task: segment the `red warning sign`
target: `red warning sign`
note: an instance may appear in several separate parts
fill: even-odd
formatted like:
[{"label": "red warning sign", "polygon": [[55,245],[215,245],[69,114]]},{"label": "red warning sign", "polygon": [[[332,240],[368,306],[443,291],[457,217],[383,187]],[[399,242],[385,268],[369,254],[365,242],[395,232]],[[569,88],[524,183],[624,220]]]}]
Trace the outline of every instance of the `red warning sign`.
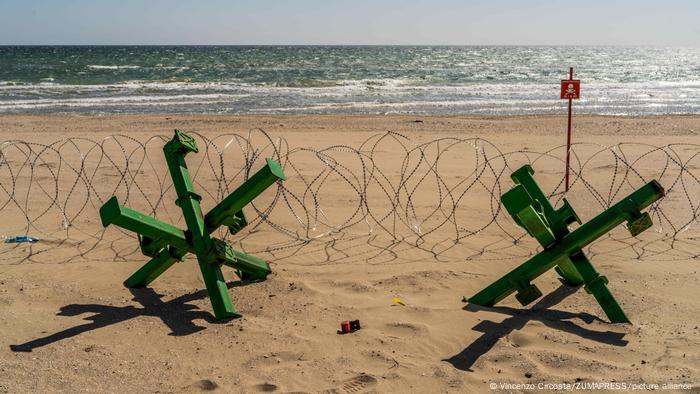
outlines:
[{"label": "red warning sign", "polygon": [[561,94],[560,99],[580,99],[580,80],[561,80]]}]

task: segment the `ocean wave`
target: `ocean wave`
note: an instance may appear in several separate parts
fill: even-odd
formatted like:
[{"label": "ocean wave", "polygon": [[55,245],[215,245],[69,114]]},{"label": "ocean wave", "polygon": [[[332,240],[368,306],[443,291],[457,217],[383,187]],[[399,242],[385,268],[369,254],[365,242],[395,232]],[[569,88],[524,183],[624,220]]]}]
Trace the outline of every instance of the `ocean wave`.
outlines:
[{"label": "ocean wave", "polygon": [[[151,112],[154,108],[161,112],[183,112],[249,114],[315,114],[338,113],[375,114],[489,114],[494,115],[541,114],[565,114],[565,106],[559,101],[535,104],[518,102],[502,103],[495,105],[479,105],[470,101],[414,101],[395,103],[370,102],[364,101],[340,103],[311,103],[304,105],[295,105],[291,101],[285,106],[263,106],[246,103],[244,98],[223,97],[202,99],[186,96],[178,98],[170,97],[153,100],[134,101],[126,100],[54,100],[14,103],[10,105],[0,104],[0,113],[44,112],[55,113],[108,113],[112,112],[127,113]],[[629,103],[617,105],[589,105],[577,107],[576,112],[582,114],[626,115],[655,114],[683,114],[700,112],[700,104],[674,103],[659,105],[652,103]]]},{"label": "ocean wave", "polygon": [[56,109],[58,110],[63,108],[72,109],[82,109],[95,108],[102,109],[115,108],[134,109],[152,107],[167,107],[169,108],[187,106],[222,105],[233,105],[235,102],[229,99],[211,100],[204,101],[196,99],[183,99],[179,100],[157,100],[133,102],[121,101],[84,101],[78,102],[70,100],[52,101],[40,103],[26,103],[9,106],[0,105],[0,112],[12,113],[21,110]]},{"label": "ocean wave", "polygon": [[[108,112],[112,109],[121,112],[148,112],[150,107],[162,111],[224,112],[231,113],[403,113],[506,114],[559,113],[564,110],[565,102],[559,99],[559,83],[512,82],[507,84],[473,83],[442,85],[415,85],[411,79],[389,78],[385,79],[336,80],[332,86],[279,86],[238,81],[215,81],[211,82],[130,80],[118,83],[93,85],[65,84],[47,81],[32,83],[0,81],[0,113],[38,112]],[[700,113],[700,81],[648,81],[627,83],[613,82],[593,82],[582,85],[582,99],[576,101],[576,111],[582,113],[620,114]]]},{"label": "ocean wave", "polygon": [[21,108],[32,108],[69,106],[76,107],[82,106],[89,107],[99,106],[140,105],[156,105],[159,103],[165,105],[169,103],[195,103],[232,102],[238,99],[250,96],[246,94],[201,94],[199,95],[181,95],[159,96],[135,96],[113,97],[89,98],[67,99],[38,99],[26,100],[0,101],[0,110],[4,109]]},{"label": "ocean wave", "polygon": [[[9,89],[30,89],[36,87],[49,87],[57,89],[74,89],[78,88],[98,90],[120,88],[132,89],[147,88],[169,90],[220,89],[275,89],[338,88],[398,90],[412,89],[417,90],[462,90],[466,88],[475,88],[483,90],[506,91],[559,90],[559,81],[545,83],[525,81],[515,81],[508,83],[460,82],[446,83],[429,83],[423,80],[394,78],[380,79],[361,79],[280,81],[263,83],[246,82],[238,80],[224,81],[194,81],[190,79],[180,80],[132,80],[103,84],[56,83],[54,78],[43,78],[40,82],[0,81],[0,88]],[[676,81],[660,81],[633,82],[585,81],[581,84],[583,89],[590,91],[608,89],[626,90],[632,92],[650,89],[700,89],[700,80]]]},{"label": "ocean wave", "polygon": [[142,67],[138,65],[87,65],[87,68],[94,69],[107,69],[111,70],[122,69],[137,69]]}]

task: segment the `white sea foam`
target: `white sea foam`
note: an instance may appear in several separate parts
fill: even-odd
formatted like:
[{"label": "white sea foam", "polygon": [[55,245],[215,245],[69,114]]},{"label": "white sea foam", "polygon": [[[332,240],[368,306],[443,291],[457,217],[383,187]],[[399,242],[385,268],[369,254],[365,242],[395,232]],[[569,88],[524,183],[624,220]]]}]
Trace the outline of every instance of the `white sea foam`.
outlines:
[{"label": "white sea foam", "polygon": [[100,97],[69,99],[45,99],[19,100],[0,102],[0,111],[4,109],[22,108],[26,109],[33,108],[60,107],[66,106],[73,107],[118,106],[141,105],[154,105],[212,103],[225,103],[234,102],[238,99],[249,96],[245,94],[200,94],[198,95],[179,95],[157,96],[135,96],[113,97]]},{"label": "white sea foam", "polygon": [[[443,85],[428,85],[407,79],[363,80],[342,80],[331,86],[311,87],[277,86],[236,81],[215,82],[161,81],[148,81],[136,80],[100,85],[63,84],[49,81],[34,83],[0,82],[0,113],[38,110],[103,112],[115,108],[125,111],[141,112],[155,107],[167,110],[190,110],[220,112],[278,113],[334,113],[341,112],[364,113],[465,113],[521,114],[562,112],[565,104],[558,97],[559,85],[550,83],[514,82],[506,84],[470,83]],[[700,81],[655,81],[623,83],[617,82],[595,81],[582,85],[582,99],[576,102],[577,112],[609,114],[660,113],[700,113]]]},{"label": "white sea foam", "polygon": [[88,65],[87,67],[91,69],[108,69],[112,70],[119,69],[137,69],[142,67],[138,65]]}]

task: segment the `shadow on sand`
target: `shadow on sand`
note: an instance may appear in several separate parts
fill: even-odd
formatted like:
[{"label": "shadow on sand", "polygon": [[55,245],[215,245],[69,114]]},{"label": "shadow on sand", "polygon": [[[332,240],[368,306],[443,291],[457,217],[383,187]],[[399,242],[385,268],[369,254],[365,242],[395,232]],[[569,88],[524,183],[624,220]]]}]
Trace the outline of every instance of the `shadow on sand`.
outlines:
[{"label": "shadow on sand", "polygon": [[466,371],[472,371],[471,368],[478,358],[489,351],[502,338],[514,331],[522,329],[530,320],[539,321],[551,328],[567,332],[591,340],[616,346],[625,346],[629,342],[623,339],[626,334],[612,331],[594,331],[578,325],[569,320],[578,318],[589,324],[596,320],[604,322],[596,316],[586,313],[575,313],[549,309],[557,304],[578,290],[578,287],[572,287],[563,285],[544,297],[529,309],[520,309],[508,307],[485,307],[469,303],[464,309],[473,312],[484,310],[506,314],[511,316],[499,323],[485,320],[478,323],[472,330],[483,332],[481,336],[459,353],[443,361],[451,363],[455,368]]},{"label": "shadow on sand", "polygon": [[[212,323],[225,323],[231,319],[215,321],[214,317],[209,313],[188,302],[205,298],[207,294],[206,290],[202,290],[181,296],[167,302],[161,301],[163,296],[157,293],[151,288],[129,288],[134,300],[144,307],[126,306],[121,307],[96,304],[72,304],[62,307],[56,315],[65,316],[76,316],[88,313],[93,314],[84,319],[92,322],[69,328],[59,332],[24,343],[10,346],[11,350],[17,352],[30,352],[34,349],[40,347],[90,331],[129,320],[136,317],[143,316],[158,317],[172,332],[168,335],[179,336],[184,336],[206,329],[195,324],[195,320],[202,320]],[[228,282],[228,288],[244,286],[249,282]]]}]

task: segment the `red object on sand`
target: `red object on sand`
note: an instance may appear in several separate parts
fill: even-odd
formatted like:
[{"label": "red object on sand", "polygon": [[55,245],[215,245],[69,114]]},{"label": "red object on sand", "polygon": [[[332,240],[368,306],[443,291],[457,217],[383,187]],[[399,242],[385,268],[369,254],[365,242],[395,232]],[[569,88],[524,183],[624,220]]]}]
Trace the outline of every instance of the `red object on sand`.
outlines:
[{"label": "red object on sand", "polygon": [[344,321],[340,323],[341,328],[340,333],[346,334],[349,333],[359,330],[361,328],[359,320],[356,320],[352,321]]}]

